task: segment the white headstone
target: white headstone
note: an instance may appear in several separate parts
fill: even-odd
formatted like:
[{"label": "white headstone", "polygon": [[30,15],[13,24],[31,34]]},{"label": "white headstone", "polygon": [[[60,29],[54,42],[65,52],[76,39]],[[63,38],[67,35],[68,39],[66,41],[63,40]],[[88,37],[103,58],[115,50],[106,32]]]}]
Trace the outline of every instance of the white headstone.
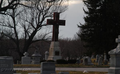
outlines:
[{"label": "white headstone", "polygon": [[0,74],[13,74],[13,58],[8,56],[0,56]]},{"label": "white headstone", "polygon": [[77,64],[80,64],[81,62],[80,58],[81,57],[77,58]]},{"label": "white headstone", "polygon": [[107,65],[108,63],[107,57],[105,52],[104,54],[104,65]]},{"label": "white headstone", "polygon": [[30,55],[26,52],[25,52],[23,57],[22,58],[22,64],[31,64],[31,60],[30,57],[27,56]]},{"label": "white headstone", "polygon": [[100,57],[97,53],[96,58],[96,59],[97,64]]},{"label": "white headstone", "polygon": [[107,60],[106,53],[104,53],[104,61]]},{"label": "white headstone", "polygon": [[98,61],[98,65],[102,65],[103,61],[103,60],[102,56],[100,56]]},{"label": "white headstone", "polygon": [[94,57],[94,55],[92,55],[91,58],[92,60]]},{"label": "white headstone", "polygon": [[45,53],[45,60],[47,60],[49,55],[49,52],[47,50]]},{"label": "white headstone", "polygon": [[55,69],[55,63],[53,62],[42,62],[41,65],[41,74],[56,74]]},{"label": "white headstone", "polygon": [[85,57],[83,57],[83,63],[84,65],[88,65],[88,59]]}]

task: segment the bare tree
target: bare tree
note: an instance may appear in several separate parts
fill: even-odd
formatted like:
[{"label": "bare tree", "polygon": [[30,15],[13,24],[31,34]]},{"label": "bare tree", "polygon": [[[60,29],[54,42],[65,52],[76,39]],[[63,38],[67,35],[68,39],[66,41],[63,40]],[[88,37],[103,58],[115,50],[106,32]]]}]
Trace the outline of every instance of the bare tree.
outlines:
[{"label": "bare tree", "polygon": [[[44,40],[42,39],[46,40],[47,37],[46,37],[49,33],[50,32],[43,34],[45,35],[41,34],[41,39],[34,40],[34,38],[39,31],[44,27],[42,26],[46,26],[46,19],[52,17],[53,12],[57,12],[61,13],[65,11],[68,8],[62,3],[66,0],[62,1],[64,0],[56,0],[52,2],[47,2],[43,0],[35,0],[33,1],[28,1],[23,4],[26,6],[23,6],[19,5],[12,9],[13,10],[9,10],[5,13],[5,17],[3,14],[4,19],[2,18],[3,21],[1,22],[2,28],[3,29],[2,34],[3,34],[13,41],[16,45],[16,50],[19,54],[21,58],[22,54],[22,53],[27,52],[31,44],[37,41]],[[20,46],[20,40],[23,39],[24,39],[23,47]]]},{"label": "bare tree", "polygon": [[20,3],[20,0],[0,0],[0,13],[4,13],[5,12],[9,9],[13,9],[14,7],[18,5],[19,3],[20,5],[19,1]]}]

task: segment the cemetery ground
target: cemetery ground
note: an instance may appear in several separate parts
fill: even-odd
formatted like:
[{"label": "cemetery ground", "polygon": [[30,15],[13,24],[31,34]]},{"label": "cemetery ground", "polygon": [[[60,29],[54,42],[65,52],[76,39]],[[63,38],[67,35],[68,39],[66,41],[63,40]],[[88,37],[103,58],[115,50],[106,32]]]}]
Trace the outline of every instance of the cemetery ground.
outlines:
[{"label": "cemetery ground", "polygon": [[[95,62],[94,65],[90,65],[76,64],[56,64],[55,66],[58,68],[109,68],[109,65],[101,65],[101,66],[96,64]],[[29,65],[25,64],[26,65],[18,64],[14,64],[14,68],[40,68],[40,64],[27,64]],[[65,71],[70,73],[68,74],[107,74],[107,72],[98,72],[88,71],[88,73],[83,73],[83,71]],[[18,70],[15,72],[23,74],[34,73],[40,73],[40,70]],[[62,72],[60,71],[56,71],[56,73]]]},{"label": "cemetery ground", "polygon": [[[71,68],[75,67],[76,68],[77,67],[82,68],[80,67],[85,68],[97,68],[95,67],[100,68],[108,68],[110,66],[108,65],[99,65],[96,63],[93,64],[95,65],[90,65],[76,64],[57,64],[54,66],[59,67],[70,67],[68,68],[73,67]],[[32,68],[39,68],[40,66],[40,64],[14,64],[14,68],[29,68],[27,67]]]}]

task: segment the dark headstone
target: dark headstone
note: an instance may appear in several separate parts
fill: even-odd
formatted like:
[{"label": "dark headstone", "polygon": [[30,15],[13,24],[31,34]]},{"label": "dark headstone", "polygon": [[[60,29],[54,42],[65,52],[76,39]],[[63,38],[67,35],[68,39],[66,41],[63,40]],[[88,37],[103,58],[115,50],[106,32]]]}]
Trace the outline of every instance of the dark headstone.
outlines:
[{"label": "dark headstone", "polygon": [[42,62],[41,65],[41,74],[56,74],[55,69],[55,63],[53,62]]}]

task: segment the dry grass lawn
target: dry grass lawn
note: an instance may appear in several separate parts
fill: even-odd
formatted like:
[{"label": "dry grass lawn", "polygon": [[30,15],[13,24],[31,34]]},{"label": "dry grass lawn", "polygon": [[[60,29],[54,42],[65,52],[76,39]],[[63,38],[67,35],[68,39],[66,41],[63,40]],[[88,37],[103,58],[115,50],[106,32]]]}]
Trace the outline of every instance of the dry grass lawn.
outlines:
[{"label": "dry grass lawn", "polygon": [[[85,73],[78,71],[69,71],[69,74],[107,74],[107,72],[91,72]],[[40,73],[40,71],[17,71],[17,73],[25,74],[32,73]],[[57,73],[61,72],[59,71],[55,72]]]}]

